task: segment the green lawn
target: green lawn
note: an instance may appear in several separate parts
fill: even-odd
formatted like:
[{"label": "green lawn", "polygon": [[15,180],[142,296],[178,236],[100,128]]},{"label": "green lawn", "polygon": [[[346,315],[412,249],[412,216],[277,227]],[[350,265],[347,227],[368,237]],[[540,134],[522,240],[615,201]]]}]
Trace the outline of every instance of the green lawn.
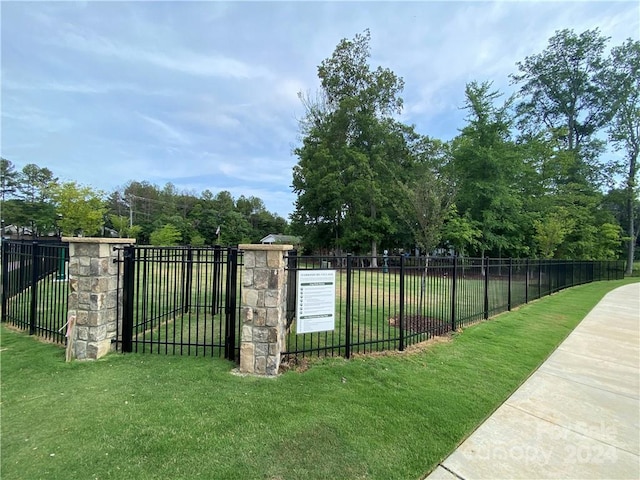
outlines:
[{"label": "green lawn", "polygon": [[290,371],[275,379],[231,376],[233,365],[221,359],[112,353],[100,361],[64,363],[64,350],[2,327],[1,352],[1,479],[235,479],[418,479],[431,470],[526,379],[580,321],[606,292],[631,280],[592,283],[564,291],[465,330],[446,343],[439,343],[413,354],[322,360],[303,373]]}]

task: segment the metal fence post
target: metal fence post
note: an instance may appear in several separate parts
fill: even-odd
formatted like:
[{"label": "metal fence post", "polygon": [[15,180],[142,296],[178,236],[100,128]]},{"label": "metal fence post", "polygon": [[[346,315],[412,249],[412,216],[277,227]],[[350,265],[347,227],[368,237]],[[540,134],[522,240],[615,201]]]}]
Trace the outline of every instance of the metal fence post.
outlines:
[{"label": "metal fence post", "polygon": [[188,313],[190,308],[191,296],[192,285],[193,269],[193,254],[191,246],[188,246],[186,252],[186,264],[184,258],[184,250],[183,253],[183,290],[182,294],[183,308],[183,313]]},{"label": "metal fence post", "polygon": [[453,260],[453,268],[451,298],[452,296],[451,305],[451,330],[454,331],[456,330],[456,304],[457,282],[457,267],[458,257],[454,255]]},{"label": "metal fence post", "polygon": [[571,287],[575,286],[575,260],[572,260],[571,263]]},{"label": "metal fence post", "polygon": [[16,287],[15,292],[20,292],[26,289],[30,280],[27,277],[27,270],[26,259],[28,251],[28,245],[25,243],[21,243],[18,248],[19,254],[18,282],[17,289]]},{"label": "metal fence post", "polygon": [[484,267],[485,274],[484,283],[484,318],[486,321],[489,317],[489,258],[484,256],[482,260]]},{"label": "metal fence post", "polygon": [[538,294],[537,299],[541,298],[541,294],[542,274],[542,260],[538,260]]},{"label": "metal fence post", "polygon": [[9,245],[3,241],[1,245],[2,265],[2,304],[1,317],[0,321],[5,322],[7,315],[8,288],[9,260]]},{"label": "metal fence post", "polygon": [[66,258],[66,250],[63,246],[57,247],[58,255],[58,272],[56,278],[59,281],[64,281],[66,278],[65,266]]},{"label": "metal fence post", "polygon": [[345,358],[350,358],[351,352],[351,305],[352,287],[351,254],[347,253],[346,282],[345,323]]},{"label": "metal fence post", "polygon": [[225,300],[225,358],[235,362],[236,338],[236,323],[237,301],[237,279],[238,257],[238,248],[229,248],[227,258],[227,292]]},{"label": "metal fence post", "polygon": [[508,258],[508,292],[507,307],[508,311],[511,311],[512,307],[512,258]]},{"label": "metal fence post", "polygon": [[625,275],[625,264],[623,261],[619,261],[618,264],[619,271],[618,272],[618,279],[624,279]]},{"label": "metal fence post", "polygon": [[37,284],[39,276],[39,246],[38,242],[33,242],[32,246],[31,267],[31,291],[30,314],[30,321],[29,334],[32,335],[35,333],[37,316],[37,292],[38,288]]},{"label": "metal fence post", "polygon": [[219,311],[219,301],[220,295],[222,263],[222,254],[220,245],[216,245],[212,248],[214,249],[213,272],[213,279],[212,286],[213,284],[212,301],[212,315],[216,315]]},{"label": "metal fence post", "polygon": [[399,316],[399,320],[398,324],[400,332],[399,345],[399,350],[403,351],[405,347],[404,342],[404,308],[405,300],[404,296],[405,290],[405,258],[403,254],[400,258],[400,295]]},{"label": "metal fence post", "polygon": [[530,262],[528,258],[526,259],[525,276],[525,280],[526,278],[525,285],[525,304],[528,303],[529,299],[529,288],[530,268]]},{"label": "metal fence post", "polygon": [[123,265],[122,316],[122,339],[121,337],[122,352],[132,352],[133,322],[134,292],[134,271],[135,247],[131,246],[126,246],[123,252]]},{"label": "metal fence post", "polygon": [[298,256],[298,251],[294,249],[287,252],[287,292],[286,309],[287,331],[294,320],[296,312],[297,278]]}]

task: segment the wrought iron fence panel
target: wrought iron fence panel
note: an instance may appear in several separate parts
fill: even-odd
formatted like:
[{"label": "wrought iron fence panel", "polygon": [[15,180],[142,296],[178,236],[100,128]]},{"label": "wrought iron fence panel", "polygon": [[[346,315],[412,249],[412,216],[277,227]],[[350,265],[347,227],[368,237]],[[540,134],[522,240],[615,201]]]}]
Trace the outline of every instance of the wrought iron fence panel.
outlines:
[{"label": "wrought iron fence panel", "polygon": [[[288,331],[282,360],[286,361],[305,356],[345,356],[383,350],[403,350],[410,345],[456,330],[571,286],[589,282],[623,277],[623,262],[607,262],[524,259],[491,259],[487,258],[380,256],[376,258],[352,256],[300,256],[294,251],[289,254],[287,266],[288,276],[287,311]],[[330,331],[298,334],[296,320],[296,277],[299,270],[332,269],[336,271],[336,297],[335,328]]]},{"label": "wrought iron fence panel", "polygon": [[65,330],[69,290],[67,272],[69,253],[68,244],[59,242],[31,242],[2,240],[2,321],[50,341],[61,344],[66,344],[66,334]]}]

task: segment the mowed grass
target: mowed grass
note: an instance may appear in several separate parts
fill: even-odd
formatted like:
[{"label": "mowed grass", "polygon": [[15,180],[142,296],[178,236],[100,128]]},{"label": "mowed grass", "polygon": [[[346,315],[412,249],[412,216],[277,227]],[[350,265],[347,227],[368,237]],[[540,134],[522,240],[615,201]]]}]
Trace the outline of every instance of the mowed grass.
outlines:
[{"label": "mowed grass", "polygon": [[322,360],[304,372],[289,371],[275,379],[235,376],[230,373],[234,365],[219,359],[112,353],[100,361],[64,363],[63,350],[1,327],[2,419],[1,479],[274,479],[418,479],[431,470],[520,385],[607,292],[631,280],[592,283],[564,291],[464,330],[447,343],[438,343],[410,354]]}]

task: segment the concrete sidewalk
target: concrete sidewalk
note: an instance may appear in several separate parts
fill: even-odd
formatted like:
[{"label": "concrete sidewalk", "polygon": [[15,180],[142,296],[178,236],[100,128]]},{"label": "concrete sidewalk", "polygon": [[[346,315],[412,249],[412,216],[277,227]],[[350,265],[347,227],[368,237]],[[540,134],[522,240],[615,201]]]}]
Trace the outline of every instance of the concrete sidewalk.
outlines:
[{"label": "concrete sidewalk", "polygon": [[607,294],[539,369],[465,441],[428,476],[428,480],[515,479],[640,479],[640,283],[634,283],[617,289]]}]

